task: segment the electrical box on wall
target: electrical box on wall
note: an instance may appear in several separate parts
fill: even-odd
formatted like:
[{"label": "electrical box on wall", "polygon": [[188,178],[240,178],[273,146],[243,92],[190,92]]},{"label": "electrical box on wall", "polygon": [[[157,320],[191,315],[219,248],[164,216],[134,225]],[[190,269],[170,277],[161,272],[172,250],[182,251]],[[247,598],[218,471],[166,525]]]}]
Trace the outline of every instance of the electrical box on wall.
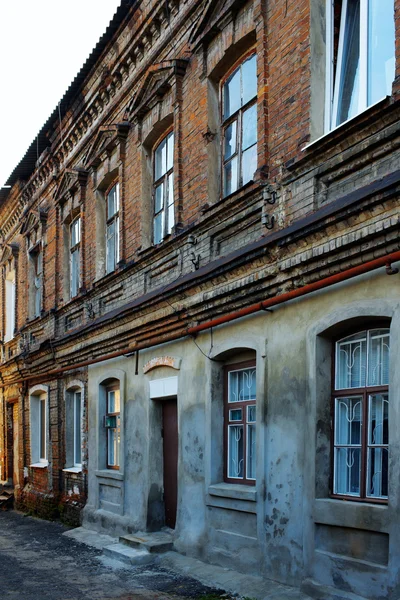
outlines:
[{"label": "electrical box on wall", "polygon": [[105,415],[104,418],[104,427],[107,428],[116,428],[117,426],[117,416],[115,415]]}]

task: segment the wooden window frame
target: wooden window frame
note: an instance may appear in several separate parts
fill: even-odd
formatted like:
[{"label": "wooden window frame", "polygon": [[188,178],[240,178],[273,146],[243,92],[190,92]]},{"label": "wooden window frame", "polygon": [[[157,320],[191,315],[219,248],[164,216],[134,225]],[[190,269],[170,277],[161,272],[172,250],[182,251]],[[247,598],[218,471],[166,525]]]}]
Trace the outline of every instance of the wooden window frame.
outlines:
[{"label": "wooden window frame", "polygon": [[[369,399],[370,395],[385,394],[389,395],[389,384],[376,386],[367,385],[367,381],[368,374],[366,374],[366,383],[365,387],[355,388],[336,389],[336,347],[339,342],[355,334],[365,331],[368,345],[368,334],[374,330],[387,329],[390,336],[390,329],[387,323],[381,323],[350,330],[333,341],[331,374],[332,372],[331,419],[331,477],[330,485],[332,498],[361,503],[388,504],[388,498],[380,497],[367,496],[367,476],[368,462],[367,457],[369,445],[368,441],[369,423]],[[341,445],[335,443],[336,417],[335,403],[337,398],[351,398],[353,397],[361,397],[362,401],[361,405],[362,417],[360,464],[360,495],[343,494],[335,493],[335,448]],[[381,446],[386,448],[385,443]],[[389,470],[387,476],[389,480]]]},{"label": "wooden window frame", "polygon": [[[256,422],[247,420],[247,407],[252,406],[257,406],[257,399],[245,401],[229,402],[229,373],[233,371],[244,370],[250,368],[256,369],[256,360],[247,361],[224,366],[224,389],[223,391],[224,411],[224,481],[227,483],[239,484],[251,486],[256,486],[256,478],[247,478],[247,426],[254,423],[256,428]],[[244,459],[243,478],[233,478],[228,476],[228,433],[229,425],[243,425],[243,455]],[[230,420],[229,411],[235,409],[242,409],[242,420]]]},{"label": "wooden window frame", "polygon": [[[241,68],[244,63],[252,57],[255,56],[257,64],[257,56],[256,49],[252,47],[246,54],[241,56],[229,70],[221,81],[220,88],[221,134],[221,194],[222,198],[228,197],[236,192],[249,182],[243,183],[242,166],[242,161],[243,151],[241,147],[242,143],[243,132],[242,128],[243,114],[255,104],[257,110],[258,91],[256,82],[256,94],[242,106],[241,106],[233,113],[226,118],[224,116],[224,93],[225,85],[230,77]],[[237,187],[228,193],[225,190],[225,165],[232,161],[235,156],[237,157]],[[228,128],[234,121],[237,121],[236,136],[236,152],[227,158],[226,160],[224,156],[225,138],[225,133]],[[256,129],[258,134],[257,121],[258,117],[256,109]],[[259,141],[257,136],[257,140],[255,144],[257,150]]]}]

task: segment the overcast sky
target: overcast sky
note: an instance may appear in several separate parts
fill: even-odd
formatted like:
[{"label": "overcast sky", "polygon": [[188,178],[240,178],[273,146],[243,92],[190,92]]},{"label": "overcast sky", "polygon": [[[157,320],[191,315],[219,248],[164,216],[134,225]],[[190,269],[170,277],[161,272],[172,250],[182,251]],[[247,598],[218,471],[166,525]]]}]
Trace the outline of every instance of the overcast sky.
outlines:
[{"label": "overcast sky", "polygon": [[5,183],[60,100],[110,22],[121,0],[69,0],[65,2],[58,0],[0,0],[0,186]]}]

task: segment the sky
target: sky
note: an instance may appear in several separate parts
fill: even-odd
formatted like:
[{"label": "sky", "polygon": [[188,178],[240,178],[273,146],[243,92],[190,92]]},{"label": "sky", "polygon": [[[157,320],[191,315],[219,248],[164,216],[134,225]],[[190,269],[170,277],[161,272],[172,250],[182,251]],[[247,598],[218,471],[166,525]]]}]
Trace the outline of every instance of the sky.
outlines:
[{"label": "sky", "polygon": [[3,186],[58,103],[106,29],[121,0],[0,0],[0,186]]}]

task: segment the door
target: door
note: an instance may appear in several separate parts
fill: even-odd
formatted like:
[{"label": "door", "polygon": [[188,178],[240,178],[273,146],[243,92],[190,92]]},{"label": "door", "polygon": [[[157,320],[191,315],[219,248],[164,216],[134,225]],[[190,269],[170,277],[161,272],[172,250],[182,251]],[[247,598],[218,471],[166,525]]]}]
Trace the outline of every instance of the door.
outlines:
[{"label": "door", "polygon": [[19,482],[18,457],[19,456],[18,449],[18,430],[19,432],[18,423],[18,403],[14,403],[13,405],[13,462],[13,486],[15,487]]},{"label": "door", "polygon": [[172,529],[175,528],[177,505],[177,474],[178,452],[178,437],[177,414],[177,399],[174,399],[162,401],[163,435],[163,461],[164,483],[165,524]]}]

